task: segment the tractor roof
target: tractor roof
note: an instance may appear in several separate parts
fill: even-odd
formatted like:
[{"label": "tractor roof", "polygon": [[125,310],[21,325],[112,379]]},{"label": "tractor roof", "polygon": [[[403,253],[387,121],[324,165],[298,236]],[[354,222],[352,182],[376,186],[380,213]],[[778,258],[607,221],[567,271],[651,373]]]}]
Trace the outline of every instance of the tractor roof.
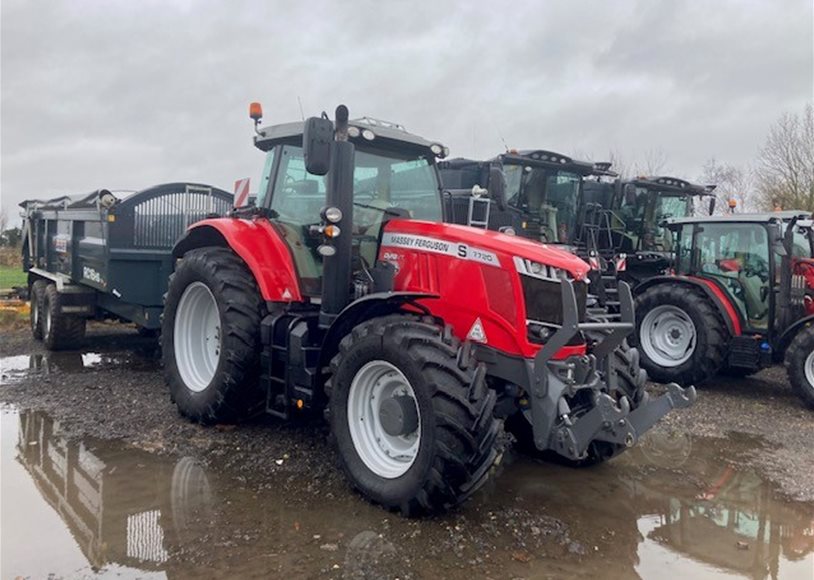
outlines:
[{"label": "tractor roof", "polygon": [[[426,152],[432,154],[430,148],[434,145],[440,146],[445,155],[447,151],[440,143],[427,140],[420,136],[408,132],[401,125],[370,118],[364,117],[359,119],[353,119],[349,121],[349,140],[357,144],[361,143],[374,146],[378,143],[386,147],[409,148]],[[255,145],[260,149],[266,151],[278,144],[286,144],[301,145],[305,121],[298,121],[261,128],[259,135],[255,136]],[[372,140],[363,136],[371,133],[375,136]]]},{"label": "tractor roof", "polygon": [[699,223],[767,223],[779,221],[789,221],[796,217],[806,219],[811,218],[811,213],[799,210],[788,210],[783,211],[760,213],[754,213],[732,214],[717,216],[702,216],[679,218],[670,218],[665,221],[668,227],[676,227],[681,225]]},{"label": "tractor roof", "polygon": [[655,190],[682,193],[689,195],[700,195],[698,196],[712,195],[716,185],[701,185],[692,183],[678,178],[666,176],[640,176],[626,181],[640,187]]},{"label": "tractor roof", "polygon": [[563,154],[544,150],[510,150],[505,153],[498,155],[495,159],[505,164],[520,164],[544,167],[555,167],[583,175],[597,175],[613,177],[618,177],[617,173],[610,171],[610,162],[593,162],[577,160]]}]

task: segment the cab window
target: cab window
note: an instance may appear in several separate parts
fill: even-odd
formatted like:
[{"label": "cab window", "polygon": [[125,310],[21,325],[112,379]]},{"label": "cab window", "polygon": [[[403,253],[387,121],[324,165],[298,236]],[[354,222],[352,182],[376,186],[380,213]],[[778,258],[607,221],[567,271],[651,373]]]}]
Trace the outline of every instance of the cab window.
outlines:
[{"label": "cab window", "polygon": [[769,299],[771,279],[768,234],[766,228],[759,224],[740,223],[728,224],[714,224],[706,224],[696,229],[695,246],[698,256],[697,268],[701,276],[713,278],[724,286],[751,327],[758,328],[768,328]]}]

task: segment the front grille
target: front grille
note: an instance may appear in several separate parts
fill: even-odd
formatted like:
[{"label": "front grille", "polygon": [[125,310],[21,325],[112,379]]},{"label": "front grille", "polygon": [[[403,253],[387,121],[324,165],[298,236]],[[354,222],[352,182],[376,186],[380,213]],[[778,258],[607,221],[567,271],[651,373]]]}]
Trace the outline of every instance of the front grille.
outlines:
[{"label": "front grille", "polygon": [[[538,321],[558,326],[563,324],[563,308],[560,281],[546,280],[522,275],[520,276],[525,302],[527,319]],[[573,285],[577,301],[578,317],[580,322],[585,322],[586,305],[588,293],[588,284],[576,281]]]}]

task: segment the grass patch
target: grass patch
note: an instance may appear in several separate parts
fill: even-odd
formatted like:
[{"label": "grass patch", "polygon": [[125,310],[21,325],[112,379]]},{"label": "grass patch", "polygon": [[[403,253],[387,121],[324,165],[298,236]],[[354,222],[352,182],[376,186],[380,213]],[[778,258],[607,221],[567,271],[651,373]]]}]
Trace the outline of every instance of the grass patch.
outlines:
[{"label": "grass patch", "polygon": [[0,265],[0,289],[10,289],[16,286],[27,286],[27,273],[23,271],[20,266],[13,267]]}]

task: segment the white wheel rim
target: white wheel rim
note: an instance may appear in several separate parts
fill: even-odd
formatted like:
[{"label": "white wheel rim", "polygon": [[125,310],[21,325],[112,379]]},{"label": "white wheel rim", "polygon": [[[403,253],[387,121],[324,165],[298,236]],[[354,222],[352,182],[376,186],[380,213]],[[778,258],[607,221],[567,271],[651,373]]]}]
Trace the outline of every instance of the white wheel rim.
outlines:
[{"label": "white wheel rim", "polygon": [[175,362],[182,380],[190,391],[200,392],[207,388],[215,375],[219,360],[221,348],[221,331],[220,318],[217,303],[209,288],[203,282],[194,282],[185,289],[178,304],[174,326],[174,346]]},{"label": "white wheel rim", "polygon": [[661,367],[676,367],[686,362],[694,353],[697,335],[695,326],[692,320],[684,310],[672,305],[660,305],[647,312],[640,326],[640,342],[643,350],[650,360]]},{"label": "white wheel rim", "polygon": [[[402,372],[393,365],[383,360],[374,360],[359,368],[350,385],[347,405],[349,429],[354,447],[361,460],[374,474],[387,479],[395,479],[405,474],[413,464],[417,456],[421,440],[421,417],[414,390]],[[406,435],[391,435],[385,429],[380,419],[381,406],[385,400],[396,396],[406,396],[411,398],[415,405],[418,418],[417,428]]]},{"label": "white wheel rim", "polygon": [[807,357],[804,364],[804,371],[806,379],[810,388],[814,389],[814,351],[812,351]]},{"label": "white wheel rim", "polygon": [[39,327],[39,315],[38,302],[36,296],[33,296],[31,302],[31,309],[32,313],[33,325],[35,330]]}]

